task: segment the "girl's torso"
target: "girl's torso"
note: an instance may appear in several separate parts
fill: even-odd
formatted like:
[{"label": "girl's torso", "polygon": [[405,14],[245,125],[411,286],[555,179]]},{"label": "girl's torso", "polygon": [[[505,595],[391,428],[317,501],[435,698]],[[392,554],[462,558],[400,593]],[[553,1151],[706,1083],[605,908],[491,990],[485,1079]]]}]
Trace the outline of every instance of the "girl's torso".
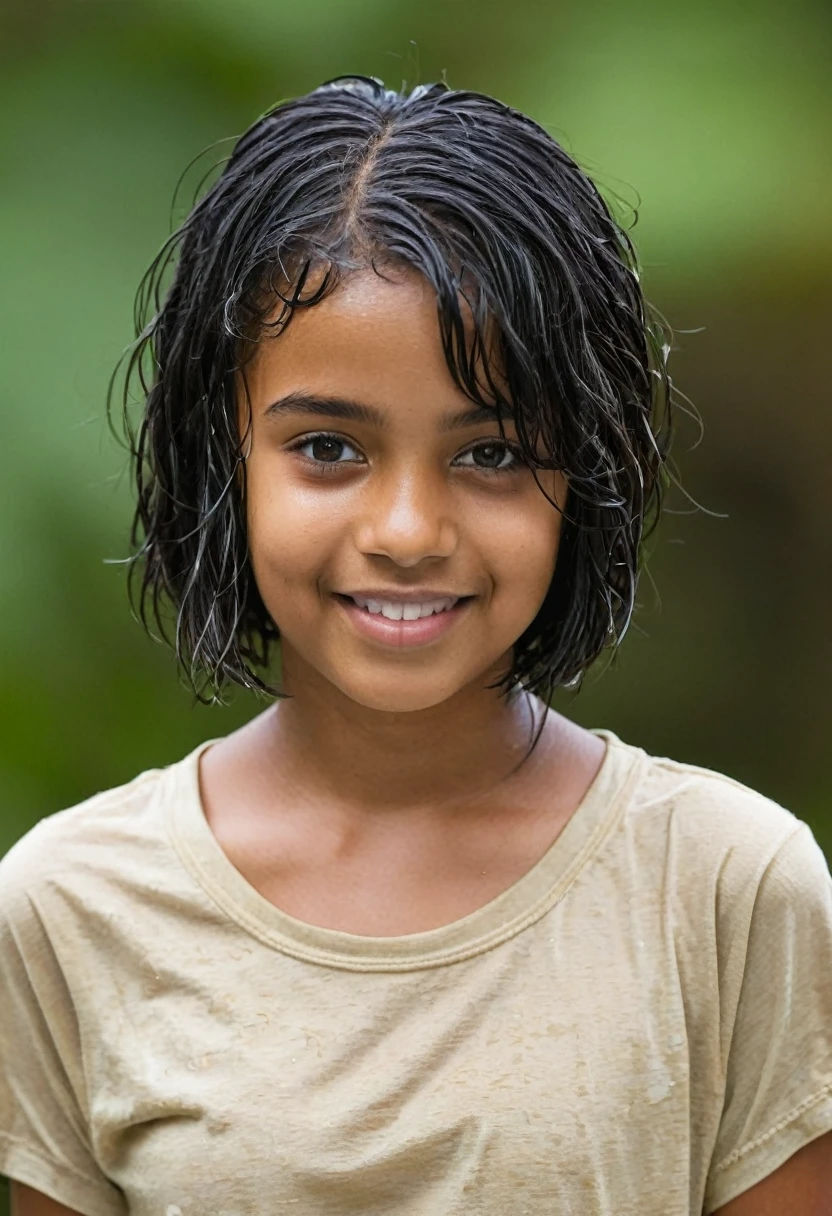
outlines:
[{"label": "girl's torso", "polygon": [[[435,928],[390,936],[359,934],[296,918],[266,899],[226,857],[205,816],[199,789],[199,754],[44,821],[9,853],[0,868],[0,965],[6,998],[0,1028],[0,1168],[78,1208],[115,1216],[235,1216],[297,1210],[307,1216],[511,1212],[537,1216],[700,1216],[764,1175],[789,1135],[805,1143],[832,1114],[832,1012],[816,969],[832,974],[832,881],[810,832],[789,813],[724,777],[650,757],[610,736],[604,761],[583,800],[533,866],[489,902]],[[807,901],[806,923],[784,915],[779,892],[800,883]],[[782,983],[795,995],[794,1006],[782,1006]]]}]

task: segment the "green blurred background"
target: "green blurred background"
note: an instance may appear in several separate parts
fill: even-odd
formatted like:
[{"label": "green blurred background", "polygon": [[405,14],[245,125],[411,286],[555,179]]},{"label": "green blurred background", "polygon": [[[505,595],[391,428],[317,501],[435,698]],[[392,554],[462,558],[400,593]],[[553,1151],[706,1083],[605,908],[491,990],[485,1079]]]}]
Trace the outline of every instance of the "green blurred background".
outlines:
[{"label": "green blurred background", "polygon": [[722,770],[780,801],[808,821],[832,855],[832,771],[829,764],[830,439],[829,351],[832,269],[832,8],[822,3],[608,3],[596,0],[166,0],[20,0],[0,10],[0,235],[2,255],[0,402],[0,853],[41,816],[180,756],[202,739],[228,732],[261,706],[239,695],[228,708],[194,707],[167,653],[146,639],[127,607],[123,570],[103,561],[125,555],[130,502],[124,455],[108,434],[103,407],[107,377],[132,333],[132,298],[143,270],[185,207],[170,208],[179,173],[203,147],[238,134],[271,103],[347,71],[380,76],[391,86],[445,77],[451,85],[490,92],[533,115],[608,189],[641,206],[634,236],[641,253],[646,291],[678,332],[670,367],[705,421],[704,441],[694,450],[696,426],[682,425],[676,456],[688,492],[713,513],[696,512],[676,493],[657,541],[637,620],[616,663],[559,706],[587,725],[605,726],[652,751]]}]

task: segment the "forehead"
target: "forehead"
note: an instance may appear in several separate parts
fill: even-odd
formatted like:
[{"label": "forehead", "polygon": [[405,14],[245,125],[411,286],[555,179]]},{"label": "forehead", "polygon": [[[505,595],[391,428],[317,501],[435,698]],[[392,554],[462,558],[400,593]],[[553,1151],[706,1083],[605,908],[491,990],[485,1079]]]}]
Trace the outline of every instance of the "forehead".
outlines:
[{"label": "forehead", "polygon": [[[453,381],[443,350],[435,293],[422,274],[398,267],[377,273],[371,269],[351,272],[317,304],[297,307],[284,331],[263,338],[245,374],[253,399],[274,399],[300,389],[308,392],[349,397],[382,406],[411,401],[425,408],[433,402],[440,411],[450,403],[471,402]],[[474,328],[469,308],[462,301],[461,312],[470,336]]]}]

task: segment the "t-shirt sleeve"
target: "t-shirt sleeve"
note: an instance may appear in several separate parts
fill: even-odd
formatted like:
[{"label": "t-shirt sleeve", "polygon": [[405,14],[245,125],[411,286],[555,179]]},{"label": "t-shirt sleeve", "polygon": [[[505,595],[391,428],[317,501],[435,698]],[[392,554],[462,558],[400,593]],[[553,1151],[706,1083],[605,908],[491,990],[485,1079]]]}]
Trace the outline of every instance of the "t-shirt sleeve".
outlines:
[{"label": "t-shirt sleeve", "polygon": [[106,1178],[95,1161],[84,1111],[86,1103],[79,1037],[71,998],[39,907],[38,884],[31,876],[33,855],[37,854],[37,827],[0,861],[0,1174],[28,1185],[85,1216],[124,1216],[127,1210],[121,1191]]},{"label": "t-shirt sleeve", "polygon": [[748,940],[727,1059],[725,1100],[706,1188],[705,1214],[711,1213],[776,1170],[799,1149],[832,1128],[832,877],[824,857],[809,827],[802,823],[777,850],[757,885],[748,934]]}]

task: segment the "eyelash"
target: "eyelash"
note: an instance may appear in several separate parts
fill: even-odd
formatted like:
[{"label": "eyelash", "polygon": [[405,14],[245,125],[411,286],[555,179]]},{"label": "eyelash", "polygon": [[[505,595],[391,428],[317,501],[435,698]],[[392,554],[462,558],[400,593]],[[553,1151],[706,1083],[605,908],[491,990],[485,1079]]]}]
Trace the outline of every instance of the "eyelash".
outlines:
[{"label": "eyelash", "polygon": [[[525,464],[521,450],[518,446],[507,441],[497,439],[479,441],[460,454],[465,455],[480,449],[497,446],[511,453],[515,458],[515,463],[505,468],[490,468],[471,465],[467,467],[486,475],[502,475],[518,472]],[[319,438],[331,438],[348,447],[354,446],[334,432],[315,432],[302,437],[291,444],[286,450],[296,453]],[[355,462],[351,461],[317,461],[303,455],[302,459],[314,467],[316,472],[321,475],[330,475],[340,468]]]}]

